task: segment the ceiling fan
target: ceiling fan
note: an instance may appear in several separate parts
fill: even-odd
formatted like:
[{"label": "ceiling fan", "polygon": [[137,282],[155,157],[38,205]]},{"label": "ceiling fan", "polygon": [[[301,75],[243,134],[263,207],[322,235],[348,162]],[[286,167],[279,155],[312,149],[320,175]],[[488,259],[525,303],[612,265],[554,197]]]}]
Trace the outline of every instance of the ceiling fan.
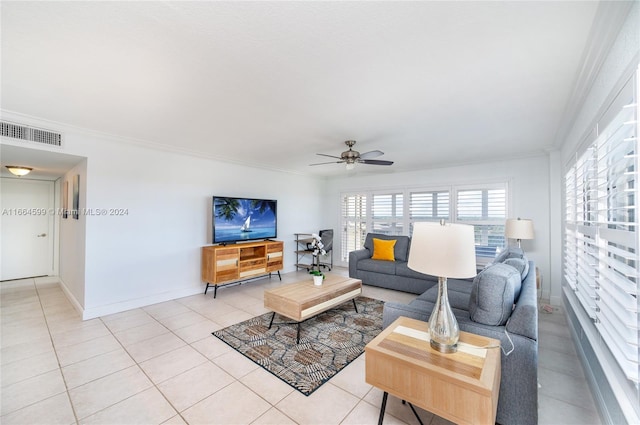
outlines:
[{"label": "ceiling fan", "polygon": [[393,164],[393,161],[378,160],[372,159],[383,155],[384,153],[378,149],[360,154],[359,152],[352,149],[356,142],[355,140],[348,140],[344,143],[350,148],[346,151],[342,152],[340,156],[336,156],[319,153],[316,155],[339,159],[336,161],[310,164],[311,166],[328,164],[339,163],[346,163],[346,169],[353,169],[356,163],[375,165],[381,165],[388,166]]}]

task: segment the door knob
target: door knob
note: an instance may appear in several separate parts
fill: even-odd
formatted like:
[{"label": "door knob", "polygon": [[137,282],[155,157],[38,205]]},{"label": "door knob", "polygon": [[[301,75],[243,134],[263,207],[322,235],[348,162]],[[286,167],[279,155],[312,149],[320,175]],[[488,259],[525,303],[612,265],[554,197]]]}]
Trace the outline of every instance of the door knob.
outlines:
[{"label": "door knob", "polygon": [[42,233],[42,234],[37,235],[37,237],[46,237],[47,235],[46,233]]}]

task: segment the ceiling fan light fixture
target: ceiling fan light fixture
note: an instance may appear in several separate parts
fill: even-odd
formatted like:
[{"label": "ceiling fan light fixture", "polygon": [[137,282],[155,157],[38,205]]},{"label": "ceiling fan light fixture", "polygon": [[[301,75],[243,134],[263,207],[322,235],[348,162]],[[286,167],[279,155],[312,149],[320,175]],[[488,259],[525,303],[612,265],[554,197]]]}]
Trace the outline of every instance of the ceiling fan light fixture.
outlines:
[{"label": "ceiling fan light fixture", "polygon": [[28,167],[20,166],[9,165],[5,167],[14,175],[18,177],[21,177],[28,174],[32,171],[32,168]]},{"label": "ceiling fan light fixture", "polygon": [[351,162],[347,162],[346,165],[346,170],[353,170],[355,167],[355,163]]}]

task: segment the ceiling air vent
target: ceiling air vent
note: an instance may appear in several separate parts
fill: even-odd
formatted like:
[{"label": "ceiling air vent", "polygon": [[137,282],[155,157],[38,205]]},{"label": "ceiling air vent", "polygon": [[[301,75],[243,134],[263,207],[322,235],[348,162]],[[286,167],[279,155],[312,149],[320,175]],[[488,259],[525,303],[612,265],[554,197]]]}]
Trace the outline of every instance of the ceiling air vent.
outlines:
[{"label": "ceiling air vent", "polygon": [[0,121],[0,136],[23,140],[54,146],[61,146],[62,142],[62,134],[51,131],[12,123],[9,122]]}]

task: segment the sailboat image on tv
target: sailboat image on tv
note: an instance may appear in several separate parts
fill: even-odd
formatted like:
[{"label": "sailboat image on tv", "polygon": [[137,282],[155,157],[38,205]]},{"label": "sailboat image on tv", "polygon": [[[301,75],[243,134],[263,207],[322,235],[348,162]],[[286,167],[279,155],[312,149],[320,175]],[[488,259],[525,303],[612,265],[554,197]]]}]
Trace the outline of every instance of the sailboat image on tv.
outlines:
[{"label": "sailboat image on tv", "polygon": [[251,217],[249,216],[244,223],[241,228],[241,231],[244,232],[249,232],[253,231],[250,229],[250,219]]},{"label": "sailboat image on tv", "polygon": [[262,239],[269,239],[277,237],[277,229],[276,210],[277,204],[275,200],[247,198],[217,197],[213,198],[213,243],[231,243],[235,242]]}]

